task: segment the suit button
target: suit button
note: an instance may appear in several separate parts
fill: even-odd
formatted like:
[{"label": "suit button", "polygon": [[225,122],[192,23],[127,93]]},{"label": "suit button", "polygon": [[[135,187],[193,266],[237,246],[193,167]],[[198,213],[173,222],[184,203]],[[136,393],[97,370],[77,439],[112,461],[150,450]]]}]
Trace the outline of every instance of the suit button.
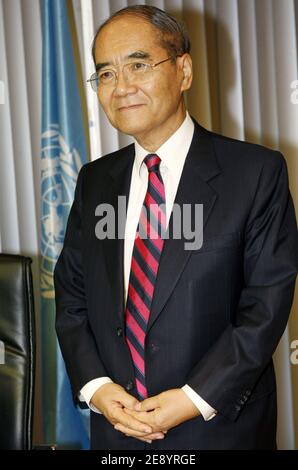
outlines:
[{"label": "suit button", "polygon": [[125,388],[127,391],[131,391],[134,387],[134,383],[132,381],[128,381],[125,386]]},{"label": "suit button", "polygon": [[118,337],[124,336],[123,335],[123,329],[121,327],[117,327],[117,333]]}]

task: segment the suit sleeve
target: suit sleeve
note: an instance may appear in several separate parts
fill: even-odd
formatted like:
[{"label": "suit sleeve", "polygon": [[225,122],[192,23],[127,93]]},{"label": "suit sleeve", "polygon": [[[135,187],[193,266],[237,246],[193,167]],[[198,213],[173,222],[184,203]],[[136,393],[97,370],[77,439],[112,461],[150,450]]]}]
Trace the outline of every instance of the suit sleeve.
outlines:
[{"label": "suit sleeve", "polygon": [[101,360],[88,320],[88,310],[85,291],[81,249],[82,243],[82,194],[84,167],[82,167],[78,177],[74,201],[69,215],[63,248],[56,264],[54,272],[55,297],[56,301],[56,330],[61,350],[70,380],[75,402],[82,406],[78,399],[79,392],[85,384],[94,379],[108,375]]},{"label": "suit sleeve", "polygon": [[208,403],[220,413],[234,421],[251,394],[265,368],[270,364],[272,356],[286,326],[293,299],[298,263],[298,246],[297,227],[292,199],[288,187],[287,169],[283,156],[277,152],[270,152],[263,166],[251,208],[245,225],[243,263],[244,283],[237,308],[235,323],[229,325],[205,356],[193,369],[185,382],[191,387]]}]

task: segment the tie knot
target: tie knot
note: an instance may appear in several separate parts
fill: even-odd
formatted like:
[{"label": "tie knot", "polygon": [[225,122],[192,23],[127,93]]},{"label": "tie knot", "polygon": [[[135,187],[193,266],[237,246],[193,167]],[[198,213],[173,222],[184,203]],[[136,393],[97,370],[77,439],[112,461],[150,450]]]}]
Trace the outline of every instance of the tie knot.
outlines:
[{"label": "tie knot", "polygon": [[158,172],[159,170],[159,165],[161,161],[160,157],[158,155],[154,154],[148,154],[144,159],[144,163],[145,163],[148,169],[149,173],[152,172]]}]

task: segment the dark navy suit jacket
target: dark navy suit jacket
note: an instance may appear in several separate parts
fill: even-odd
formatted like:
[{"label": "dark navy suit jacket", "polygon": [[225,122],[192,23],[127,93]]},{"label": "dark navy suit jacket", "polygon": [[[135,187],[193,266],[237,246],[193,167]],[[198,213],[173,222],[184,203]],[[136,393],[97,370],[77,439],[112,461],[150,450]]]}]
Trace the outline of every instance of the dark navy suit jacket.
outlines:
[{"label": "dark navy suit jacket", "polygon": [[[281,154],[263,147],[234,140],[210,132],[195,123],[195,132],[185,163],[175,201],[179,204],[203,204],[204,221],[203,244],[199,250],[185,250],[185,239],[166,239],[162,253],[146,338],[146,377],[149,396],[188,384],[219,412],[217,416],[206,423],[200,416],[171,429],[164,440],[147,444],[116,431],[103,415],[91,413],[91,433],[92,449],[271,449],[276,447],[276,389],[272,355],[286,326],[292,302],[298,263],[297,227],[292,200],[289,193],[286,164]],[[57,314],[56,329],[76,401],[79,391],[89,380],[107,375],[136,397],[133,365],[125,339],[123,265],[124,239],[99,240],[94,233],[98,219],[94,210],[100,203],[109,203],[117,209],[118,195],[128,196],[134,158],[134,145],[130,146],[83,166],[78,178],[74,202],[69,217],[64,246],[55,269],[55,279]]]}]

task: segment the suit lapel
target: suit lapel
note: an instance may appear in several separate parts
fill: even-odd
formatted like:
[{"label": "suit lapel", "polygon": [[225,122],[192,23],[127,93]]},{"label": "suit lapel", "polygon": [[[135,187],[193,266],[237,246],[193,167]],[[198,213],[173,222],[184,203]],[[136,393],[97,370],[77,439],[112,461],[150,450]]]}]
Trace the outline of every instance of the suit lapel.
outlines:
[{"label": "suit lapel", "polygon": [[[217,195],[207,182],[212,178],[221,172],[220,171],[213,148],[211,138],[209,133],[195,122],[195,128],[194,135],[190,149],[185,162],[175,200],[175,203],[182,207],[183,204],[203,204],[203,227],[204,227],[216,201]],[[147,333],[158,317],[175,287],[191,254],[191,250],[185,250],[184,244],[187,240],[182,236],[180,240],[171,238],[165,240],[162,255],[160,261],[158,275],[156,281],[150,316],[147,331]],[[173,221],[173,212],[169,222],[169,227],[172,227]]]},{"label": "suit lapel", "polygon": [[126,214],[129,196],[130,184],[134,159],[134,144],[124,149],[120,150],[121,153],[117,158],[116,162],[109,172],[108,188],[105,194],[105,203],[109,204],[115,209],[115,219],[116,227],[115,229],[116,237],[111,239],[107,238],[103,240],[104,246],[104,255],[108,274],[112,290],[112,298],[120,302],[121,308],[117,308],[117,314],[121,323],[123,323],[124,315],[124,233],[125,218],[121,236],[116,235],[121,232],[118,222],[118,196],[125,196],[125,216]]}]

